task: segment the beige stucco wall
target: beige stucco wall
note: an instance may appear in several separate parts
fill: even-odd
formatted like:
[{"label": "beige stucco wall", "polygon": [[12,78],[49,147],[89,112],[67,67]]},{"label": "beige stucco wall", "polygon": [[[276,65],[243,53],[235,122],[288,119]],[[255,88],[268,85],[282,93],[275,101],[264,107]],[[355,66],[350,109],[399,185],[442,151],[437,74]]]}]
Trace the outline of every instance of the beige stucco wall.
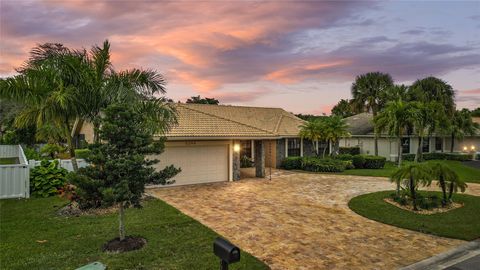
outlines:
[{"label": "beige stucco wall", "polygon": [[92,124],[88,122],[84,122],[82,125],[82,127],[79,132],[79,134],[84,134],[85,136],[85,141],[88,143],[93,143],[94,139],[94,129]]},{"label": "beige stucco wall", "polygon": [[[350,138],[345,138],[340,140],[340,147],[351,147],[360,146],[360,153],[362,154],[375,155],[375,149],[374,138],[368,137],[352,137]],[[397,142],[395,139],[385,138],[378,138],[378,155],[386,157],[389,160],[395,160],[398,150],[397,149]]]}]

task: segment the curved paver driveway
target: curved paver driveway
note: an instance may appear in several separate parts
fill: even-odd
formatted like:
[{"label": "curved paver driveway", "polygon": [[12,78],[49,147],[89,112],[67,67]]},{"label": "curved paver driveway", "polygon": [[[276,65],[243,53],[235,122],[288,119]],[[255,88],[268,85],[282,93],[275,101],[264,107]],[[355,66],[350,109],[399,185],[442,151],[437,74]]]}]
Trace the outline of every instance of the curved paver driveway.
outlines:
[{"label": "curved paver driveway", "polygon": [[[251,179],[234,182],[178,187],[153,189],[149,193],[163,200],[228,238],[242,249],[265,261],[273,269],[392,269],[410,264],[460,245],[463,241],[438,237],[398,228],[366,219],[352,212],[347,205],[350,198],[360,194],[395,188],[385,178],[283,172],[278,170],[272,180]],[[480,185],[472,185],[473,193],[480,194]]]}]

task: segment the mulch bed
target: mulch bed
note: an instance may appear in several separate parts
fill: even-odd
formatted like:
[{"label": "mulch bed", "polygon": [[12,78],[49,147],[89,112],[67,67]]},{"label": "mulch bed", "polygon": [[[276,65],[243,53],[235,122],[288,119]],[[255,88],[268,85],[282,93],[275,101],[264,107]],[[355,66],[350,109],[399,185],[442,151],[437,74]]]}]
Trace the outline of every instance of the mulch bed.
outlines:
[{"label": "mulch bed", "polygon": [[105,244],[104,245],[102,249],[105,252],[115,252],[115,253],[131,251],[140,249],[147,243],[146,239],[145,239],[141,237],[127,236],[124,240],[120,241],[120,238],[116,237],[118,238],[113,239]]},{"label": "mulch bed", "polygon": [[406,205],[402,205],[394,201],[393,199],[389,198],[385,198],[384,201],[399,208],[415,213],[419,214],[428,215],[447,212],[464,206],[462,203],[458,203],[454,202],[444,207],[440,207],[431,209],[423,209],[419,208],[418,212],[413,210],[413,205],[410,204]]}]

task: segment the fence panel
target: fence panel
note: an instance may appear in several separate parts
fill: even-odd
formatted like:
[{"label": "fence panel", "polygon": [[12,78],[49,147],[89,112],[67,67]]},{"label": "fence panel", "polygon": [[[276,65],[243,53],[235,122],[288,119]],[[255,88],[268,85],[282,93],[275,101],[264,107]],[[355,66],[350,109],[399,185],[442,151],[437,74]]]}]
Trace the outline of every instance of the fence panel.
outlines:
[{"label": "fence panel", "polygon": [[29,167],[26,160],[23,150],[20,145],[0,145],[0,158],[18,158],[18,164],[10,164],[0,165],[0,199],[13,198],[28,198],[30,193],[29,188]]}]

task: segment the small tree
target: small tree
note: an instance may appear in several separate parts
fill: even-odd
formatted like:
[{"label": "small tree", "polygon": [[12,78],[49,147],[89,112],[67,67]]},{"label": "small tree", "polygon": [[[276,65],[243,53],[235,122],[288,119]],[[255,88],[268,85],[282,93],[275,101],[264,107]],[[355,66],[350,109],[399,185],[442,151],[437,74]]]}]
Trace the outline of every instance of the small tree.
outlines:
[{"label": "small tree", "polygon": [[335,155],[338,151],[338,143],[340,139],[345,137],[349,137],[352,135],[348,131],[348,125],[342,117],[333,115],[322,119],[321,129],[322,129],[324,134],[324,138],[328,141],[332,143],[334,150]]},{"label": "small tree", "polygon": [[[147,125],[145,116],[126,104],[110,105],[105,111],[105,115],[101,122],[99,133],[102,143],[94,145],[89,159],[93,166],[79,170],[78,176],[73,179],[79,190],[78,194],[97,193],[95,200],[99,200],[103,204],[117,205],[119,210],[119,238],[122,242],[125,238],[124,209],[130,205],[139,207],[146,183],[165,184],[171,183],[167,181],[181,170],[170,165],[161,171],[157,171],[151,166],[159,161],[146,159],[145,155],[161,154],[164,148],[163,140],[153,141],[153,130]],[[87,187],[95,187],[87,193]]]},{"label": "small tree", "polygon": [[[436,163],[432,165],[432,174],[434,178],[438,180],[438,184],[442,190],[442,206],[446,206],[451,200],[453,192],[456,192],[459,187],[463,193],[467,185],[462,181],[460,179],[457,173],[448,166],[442,163]],[[447,188],[450,194],[447,196]]]},{"label": "small tree", "polygon": [[[316,140],[317,141],[321,140],[323,136],[321,122],[318,120],[312,120],[302,125],[299,134],[301,138],[310,140],[312,144],[314,144]],[[315,152],[317,156],[319,155],[317,146],[313,148],[315,148]]]},{"label": "small tree", "polygon": [[192,97],[187,99],[186,103],[206,104],[217,105],[219,104],[219,100],[218,100],[214,98],[209,98],[207,97],[203,98],[199,95],[197,96],[192,96]]},{"label": "small tree", "polygon": [[419,185],[426,186],[431,185],[431,170],[425,165],[416,163],[414,164],[408,165],[397,169],[391,177],[391,181],[397,183],[397,186],[401,185],[409,192],[412,202],[414,211],[418,210],[416,201],[417,197],[417,190]]}]

